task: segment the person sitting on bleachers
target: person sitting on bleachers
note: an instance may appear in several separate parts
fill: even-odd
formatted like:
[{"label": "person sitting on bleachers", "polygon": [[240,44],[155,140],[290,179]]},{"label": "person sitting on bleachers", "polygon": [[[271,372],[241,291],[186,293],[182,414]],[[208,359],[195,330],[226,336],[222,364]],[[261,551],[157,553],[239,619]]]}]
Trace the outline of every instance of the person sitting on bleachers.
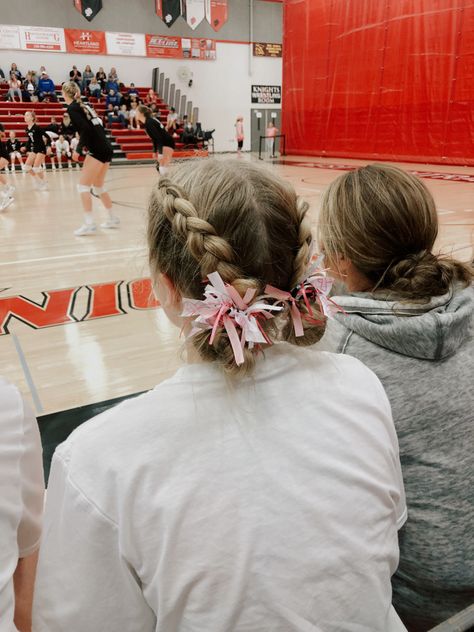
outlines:
[{"label": "person sitting on bleachers", "polygon": [[110,94],[111,89],[112,90],[121,98],[121,95],[119,86],[118,82],[113,81],[109,79],[106,83],[106,92]]},{"label": "person sitting on bleachers", "polygon": [[127,128],[127,122],[124,117],[122,112],[120,112],[118,105],[114,106],[110,102],[107,107],[106,116],[107,114],[107,123],[110,125],[114,123],[118,123],[122,125],[122,127]]},{"label": "person sitting on bleachers", "polygon": [[110,89],[107,95],[106,100],[106,106],[112,105],[113,107],[121,105],[120,104],[120,98],[117,93],[117,92],[112,89]]},{"label": "person sitting on bleachers", "polygon": [[12,71],[14,73],[17,78],[17,79],[21,80],[22,78],[22,74],[18,68],[16,63],[12,63],[11,66],[9,73],[11,75]]},{"label": "person sitting on bleachers", "polygon": [[70,81],[74,81],[81,89],[82,81],[82,75],[80,71],[78,70],[76,65],[73,65],[72,69],[69,73]]},{"label": "person sitting on bleachers", "polygon": [[38,85],[38,96],[40,101],[50,100],[53,101],[57,101],[57,98],[55,90],[55,85],[54,83],[45,71],[43,71],[40,79]]},{"label": "person sitting on bleachers", "polygon": [[112,67],[107,77],[108,81],[112,81],[117,83],[118,84],[120,83],[119,80],[117,72],[115,67]]},{"label": "person sitting on bleachers", "polygon": [[131,103],[129,111],[129,128],[132,129],[139,129],[139,127],[138,123],[136,119],[136,115],[138,110],[139,104],[136,99],[132,97]]},{"label": "person sitting on bleachers", "polygon": [[157,105],[158,101],[158,97],[154,90],[150,88],[145,98],[145,103],[149,108],[153,104]]},{"label": "person sitting on bleachers", "polygon": [[93,77],[90,82],[88,86],[88,89],[91,97],[94,97],[100,99],[102,95],[102,91],[101,86],[96,78],[97,77]]},{"label": "person sitting on bleachers", "polygon": [[137,89],[136,88],[134,83],[131,83],[128,92],[128,94],[130,98],[134,95],[138,98],[139,97],[139,93]]},{"label": "person sitting on bleachers", "polygon": [[0,84],[8,82],[6,81],[5,75],[1,67],[0,70]]},{"label": "person sitting on bleachers", "polygon": [[96,74],[96,78],[99,83],[101,86],[102,90],[105,90],[106,86],[107,78],[107,76],[103,68],[101,66]]},{"label": "person sitting on bleachers", "polygon": [[177,126],[177,120],[178,116],[174,107],[171,107],[170,111],[167,116],[166,129],[169,132],[175,131]]},{"label": "person sitting on bleachers", "polygon": [[30,70],[26,75],[23,86],[23,100],[30,101],[37,100],[36,93],[36,86],[34,82],[32,74]]},{"label": "person sitting on bleachers", "polygon": [[10,72],[10,78],[8,82],[9,87],[8,94],[8,99],[15,103],[15,96],[17,96],[19,101],[22,102],[23,98],[21,89],[22,85],[21,80],[16,76],[14,72]]},{"label": "person sitting on bleachers", "polygon": [[90,88],[89,87],[89,86],[92,80],[95,76],[91,69],[91,65],[86,65],[86,66],[82,75],[82,82],[81,84],[83,93]]},{"label": "person sitting on bleachers", "polygon": [[182,133],[181,142],[187,145],[192,145],[196,142],[194,125],[193,126],[191,121],[188,120],[188,116],[186,114],[183,118],[183,129]]},{"label": "person sitting on bleachers", "polygon": [[60,126],[60,131],[59,133],[63,135],[69,142],[75,134],[76,130],[75,130],[68,113],[66,112],[63,117],[62,122]]},{"label": "person sitting on bleachers", "polygon": [[376,373],[385,389],[390,403],[398,437],[409,519],[399,534],[400,558],[398,570],[392,578],[393,604],[409,632],[425,632],[470,605],[474,595],[474,506],[473,502],[474,390],[474,292],[472,267],[448,255],[440,256],[434,248],[439,228],[438,212],[432,194],[420,179],[391,165],[372,164],[342,175],[331,183],[322,200],[319,221],[320,247],[325,256],[325,267],[345,284],[347,292],[332,298],[345,310],[328,321],[319,349],[356,357]]}]

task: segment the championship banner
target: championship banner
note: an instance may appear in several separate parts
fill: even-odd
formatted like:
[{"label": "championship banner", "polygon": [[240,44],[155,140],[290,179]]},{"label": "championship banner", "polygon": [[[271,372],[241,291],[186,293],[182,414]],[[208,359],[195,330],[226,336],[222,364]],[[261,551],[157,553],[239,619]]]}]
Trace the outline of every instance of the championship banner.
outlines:
[{"label": "championship banner", "polygon": [[107,54],[112,55],[141,56],[146,56],[145,34],[124,33],[106,32],[106,38]]},{"label": "championship banner", "polygon": [[169,37],[158,35],[154,35],[146,34],[146,53],[147,57],[166,58],[177,58],[181,59],[183,56],[181,42],[181,38],[177,37]]},{"label": "championship banner", "polygon": [[216,44],[215,40],[194,38],[182,38],[182,56],[187,59],[204,60],[216,60]]},{"label": "championship banner", "polygon": [[0,49],[21,49],[20,38],[19,26],[4,25],[0,25]]},{"label": "championship banner", "polygon": [[88,54],[107,54],[105,33],[100,31],[92,31],[76,29],[65,29],[65,35],[67,52],[71,53]]},{"label": "championship banner", "polygon": [[205,0],[205,14],[206,18],[210,25],[216,32],[220,30],[223,25],[227,22],[228,16],[228,5],[227,0]]},{"label": "championship banner", "polygon": [[102,0],[72,0],[75,7],[88,21],[92,21],[94,18],[102,8]]},{"label": "championship banner", "polygon": [[194,30],[205,18],[205,0],[182,0],[182,13],[183,17],[186,21],[189,27]]},{"label": "championship banner", "polygon": [[161,0],[162,7],[162,11],[163,15],[162,18],[165,24],[170,28],[181,14],[181,0]]},{"label": "championship banner", "polygon": [[163,18],[162,1],[163,0],[155,0],[155,10],[157,15],[161,18]]},{"label": "championship banner", "polygon": [[28,26],[19,26],[20,36],[20,44],[22,50],[49,51],[50,52],[66,52],[64,29],[60,28]]}]

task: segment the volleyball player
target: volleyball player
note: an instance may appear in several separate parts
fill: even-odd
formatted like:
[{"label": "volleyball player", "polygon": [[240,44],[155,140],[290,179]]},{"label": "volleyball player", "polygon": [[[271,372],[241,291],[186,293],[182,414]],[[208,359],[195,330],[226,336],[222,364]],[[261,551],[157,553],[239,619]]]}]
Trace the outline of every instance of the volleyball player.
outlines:
[{"label": "volleyball player", "polygon": [[0,185],[2,188],[0,191],[0,211],[2,211],[12,204],[14,200],[12,194],[16,188],[9,186],[5,177],[1,172],[5,169],[8,169],[9,161],[9,155],[5,143],[5,134],[4,127],[0,122]]},{"label": "volleyball player", "polygon": [[75,82],[66,82],[62,88],[62,92],[72,124],[80,135],[80,141],[73,155],[74,161],[78,161],[83,146],[87,147],[88,153],[85,159],[77,189],[81,196],[84,213],[84,224],[73,233],[77,236],[84,236],[96,233],[97,228],[92,215],[92,201],[91,188],[95,196],[100,198],[108,214],[107,220],[99,226],[106,229],[118,228],[120,224],[120,219],[112,214],[112,201],[104,185],[105,178],[113,155],[113,149],[105,134],[102,121],[91,106],[82,103],[80,90]]},{"label": "volleyball player", "polygon": [[40,190],[47,190],[48,186],[43,172],[43,168],[47,151],[44,137],[45,131],[36,124],[36,114],[31,111],[27,111],[24,116],[25,121],[27,125],[26,133],[28,138],[26,146],[28,154],[25,166],[25,171],[34,177],[34,186]]},{"label": "volleyball player", "polygon": [[168,171],[168,165],[170,164],[175,146],[173,138],[166,130],[159,120],[154,118],[151,109],[141,104],[137,109],[136,120],[143,124],[147,133],[153,142],[154,150],[157,156],[157,167],[161,175],[165,175]]}]

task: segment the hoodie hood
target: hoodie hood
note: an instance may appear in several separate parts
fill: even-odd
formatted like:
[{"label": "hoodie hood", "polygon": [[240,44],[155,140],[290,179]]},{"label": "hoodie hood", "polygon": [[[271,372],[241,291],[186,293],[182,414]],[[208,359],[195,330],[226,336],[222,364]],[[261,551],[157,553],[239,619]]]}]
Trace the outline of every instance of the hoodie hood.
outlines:
[{"label": "hoodie hood", "polygon": [[473,336],[474,306],[474,285],[466,288],[455,287],[447,294],[433,298],[427,303],[403,303],[375,298],[373,294],[357,293],[332,298],[345,310],[346,314],[340,313],[336,315],[337,321],[360,336],[377,345],[406,356],[430,360],[441,360],[454,354],[464,342]]}]

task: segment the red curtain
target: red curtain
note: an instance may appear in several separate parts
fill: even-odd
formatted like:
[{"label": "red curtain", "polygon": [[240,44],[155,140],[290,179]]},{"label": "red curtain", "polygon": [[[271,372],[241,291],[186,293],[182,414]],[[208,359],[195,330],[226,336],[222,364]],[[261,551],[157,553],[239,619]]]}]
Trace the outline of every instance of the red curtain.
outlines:
[{"label": "red curtain", "polygon": [[283,124],[289,153],[474,165],[474,4],[470,0],[284,0]]}]

